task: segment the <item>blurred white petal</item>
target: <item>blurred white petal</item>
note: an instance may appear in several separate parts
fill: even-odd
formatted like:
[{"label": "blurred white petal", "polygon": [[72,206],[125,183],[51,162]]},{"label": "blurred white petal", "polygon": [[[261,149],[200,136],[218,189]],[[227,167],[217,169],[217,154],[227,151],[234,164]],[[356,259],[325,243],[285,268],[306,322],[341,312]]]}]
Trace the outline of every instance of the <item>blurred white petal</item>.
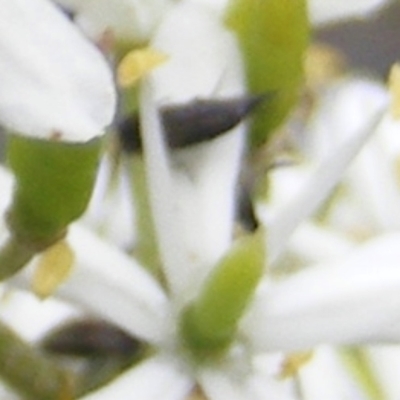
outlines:
[{"label": "blurred white petal", "polygon": [[139,43],[148,41],[162,17],[173,3],[171,0],[80,0],[57,0],[55,1],[76,13],[75,18],[77,23],[87,35],[94,39],[99,39],[105,32],[110,32],[118,38],[128,40]]},{"label": "blurred white petal", "polygon": [[304,150],[306,154],[314,159],[321,160],[331,154],[333,148],[354,135],[368,125],[368,119],[372,118],[378,111],[389,105],[389,95],[387,89],[382,83],[368,79],[350,77],[346,78],[340,79],[324,91],[318,98],[318,102],[310,122],[307,128],[307,134],[302,139],[305,145]]},{"label": "blurred white petal", "polygon": [[112,176],[114,167],[108,158],[104,157],[100,164],[97,179],[89,205],[81,221],[90,227],[104,239],[114,244],[120,249],[129,250],[132,248],[135,237],[135,230],[134,202],[132,192],[130,185],[130,178],[126,172],[125,168],[119,168],[118,177]]},{"label": "blurred white petal", "polygon": [[161,356],[155,356],[132,368],[122,374],[117,378],[107,385],[82,398],[82,400],[101,400],[122,399],[127,400],[131,399],[140,400],[184,400],[192,389],[193,383],[179,364],[172,359],[165,358]]},{"label": "blurred white petal", "polygon": [[363,394],[360,388],[345,366],[344,362],[340,357],[339,353],[328,346],[322,346],[313,351],[311,360],[303,366],[298,371],[302,394],[304,400],[336,400],[341,399],[366,400],[370,398]]},{"label": "blurred white petal", "polygon": [[204,5],[206,5],[215,12],[218,16],[223,17],[224,12],[230,0],[190,0],[191,2],[195,2],[200,3]]},{"label": "blurred white petal", "polygon": [[159,68],[155,69],[153,75],[156,93],[156,100],[165,103],[181,103],[201,98],[223,98],[241,95],[245,92],[244,73],[243,75],[241,56],[233,34],[224,27],[217,15],[207,6],[189,1],[180,3],[167,13],[152,40],[151,45],[169,56],[168,61]]},{"label": "blurred white petal", "polygon": [[322,343],[344,344],[381,343],[387,341],[397,342],[400,338],[400,316],[398,311],[400,306],[400,235],[392,234],[370,241],[347,258],[325,265],[320,265],[306,270],[274,284],[266,285],[261,289],[255,302],[244,322],[246,333],[256,348],[263,351],[280,349],[285,350],[306,349]]},{"label": "blurred white petal", "polygon": [[[328,153],[317,156],[317,164],[310,176],[305,181],[295,198],[288,201],[284,204],[267,224],[269,260],[272,264],[280,257],[287,244],[289,237],[301,222],[316,212],[331,193],[334,188],[342,178],[347,168],[370,137],[376,130],[383,117],[383,113],[387,105],[387,98],[378,101],[368,110],[364,110],[364,119],[346,120],[341,116],[340,125],[336,126],[337,130],[330,133],[340,133],[339,144],[331,145]],[[325,125],[329,126],[329,121],[336,113],[328,111],[320,115]]]},{"label": "blurred white petal", "polygon": [[76,318],[82,314],[70,305],[57,299],[49,299],[43,301],[30,292],[20,291],[11,288],[4,284],[0,289],[0,314],[1,320],[17,332],[24,339],[31,342],[39,340],[50,330],[66,320],[72,318]]},{"label": "blurred white petal", "polygon": [[[397,205],[400,201],[395,176],[395,159],[399,146],[397,135],[398,124],[394,123],[389,116],[385,115],[373,136],[363,147],[346,173],[343,177],[339,191],[335,194],[327,215],[325,215],[324,222],[332,228],[344,233],[353,238],[369,235],[383,229],[391,229],[399,226],[399,219],[397,215]],[[369,79],[353,78],[344,78],[329,87],[319,98],[319,102],[306,133],[302,138],[303,148],[307,158],[322,159],[331,153],[333,148],[365,127],[369,118],[383,108],[388,105],[389,99],[388,91],[383,84]],[[278,173],[273,175],[273,188],[282,186],[286,183]],[[299,169],[293,166],[287,173]],[[275,203],[279,205],[279,198],[275,198]]]},{"label": "blurred white petal", "polygon": [[357,199],[357,204],[361,204],[365,211],[368,219],[368,223],[377,231],[400,229],[400,215],[399,211],[400,197],[400,193],[396,175],[396,171],[389,157],[382,147],[378,133],[365,147],[348,173],[349,188]]},{"label": "blurred white petal", "polygon": [[[153,134],[145,132],[144,141],[149,162],[148,171],[154,178],[150,178],[155,213],[155,222],[159,224],[158,235],[162,247],[167,277],[175,294],[179,294],[178,302],[186,301],[188,297],[192,297],[211,267],[229,246],[232,235],[234,215],[234,194],[243,145],[243,128],[241,127],[218,139],[185,150],[173,151],[162,166],[161,162],[167,156],[161,156],[162,150],[155,156],[156,143],[149,141]],[[159,28],[152,43],[154,47],[169,55],[169,60],[152,74],[151,83],[158,103],[177,103],[191,101],[197,98],[233,97],[244,93],[243,74],[237,48],[233,38],[221,25],[217,17],[206,6],[189,3],[180,3],[168,14]],[[143,115],[150,109],[151,104],[143,105]],[[169,214],[168,222],[157,222],[164,219],[163,214]],[[158,117],[147,117],[148,121],[153,121]]]},{"label": "blurred white petal", "polygon": [[12,201],[13,192],[14,184],[14,180],[12,175],[9,170],[0,165],[0,243],[3,243],[6,239],[8,234],[7,231],[6,221],[5,220],[4,215],[6,211],[10,205]]},{"label": "blurred white petal", "polygon": [[199,372],[199,381],[204,392],[209,400],[261,400],[270,399],[295,400],[296,398],[292,389],[290,381],[281,380],[276,376],[270,375],[256,364],[251,366],[251,371],[243,372],[232,370],[230,365],[220,366],[217,368],[206,368]]},{"label": "blurred white petal", "polygon": [[[166,297],[156,281],[139,265],[131,258],[78,225],[70,226],[68,240],[75,254],[76,260],[70,277],[58,290],[57,295],[73,304],[104,318],[114,323],[133,335],[151,342],[159,342],[167,339],[169,332],[169,309]],[[16,284],[27,286],[30,282],[29,268],[12,279]]]},{"label": "blurred white petal", "polygon": [[110,123],[113,116],[116,101],[112,74],[100,52],[82,36],[75,26],[53,5],[46,0],[0,0],[1,13],[0,36],[0,51],[2,55],[0,63],[0,123],[11,130],[24,135],[48,139],[55,138],[66,141],[77,142],[87,141],[104,133],[104,128]]},{"label": "blurred white petal", "polygon": [[167,279],[167,284],[174,295],[178,291],[182,283],[179,274],[172,274],[171,271],[184,271],[187,265],[187,261],[183,250],[179,243],[181,239],[181,232],[180,221],[175,216],[175,207],[174,200],[175,196],[171,172],[170,159],[167,147],[164,141],[163,129],[160,116],[154,100],[153,86],[151,81],[147,80],[142,82],[140,93],[140,121],[143,134],[144,160],[147,174],[149,195],[149,200],[154,220],[154,225],[158,240],[158,244],[163,264],[163,271]]},{"label": "blurred white petal", "polygon": [[296,257],[302,261],[302,265],[308,265],[320,262],[325,262],[333,260],[334,258],[341,257],[349,253],[349,251],[355,247],[356,243],[346,239],[343,235],[334,230],[322,225],[309,222],[305,222],[295,231],[288,244],[287,251],[295,253]]},{"label": "blurred white petal", "polygon": [[365,350],[366,353],[370,362],[371,367],[380,383],[385,396],[385,400],[398,400],[400,397],[400,384],[397,371],[400,369],[400,347],[391,345],[392,346],[384,346],[372,347]]},{"label": "blurred white petal", "polygon": [[358,0],[354,1],[344,0],[308,0],[311,20],[314,24],[322,24],[344,19],[365,17],[376,11],[389,2],[386,0]]}]

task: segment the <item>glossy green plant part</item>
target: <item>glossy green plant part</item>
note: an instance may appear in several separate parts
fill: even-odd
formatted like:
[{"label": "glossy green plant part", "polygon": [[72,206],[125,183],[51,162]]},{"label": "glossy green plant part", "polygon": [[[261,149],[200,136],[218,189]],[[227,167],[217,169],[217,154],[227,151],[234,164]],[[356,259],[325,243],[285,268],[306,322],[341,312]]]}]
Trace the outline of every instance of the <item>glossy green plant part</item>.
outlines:
[{"label": "glossy green plant part", "polygon": [[227,9],[225,19],[227,26],[236,33],[243,56],[250,93],[262,93],[269,92],[275,96],[256,110],[252,124],[250,140],[252,146],[257,146],[264,142],[275,128],[281,124],[297,100],[303,80],[303,59],[308,44],[309,28],[307,13],[306,0],[231,0]]},{"label": "glossy green plant part", "polygon": [[101,148],[101,139],[96,139],[86,143],[69,143],[34,139],[13,135],[9,140],[7,151],[8,162],[15,175],[16,185],[12,204],[9,214],[9,222],[12,233],[22,241],[33,245],[46,247],[46,243],[56,240],[64,231],[69,224],[83,213],[88,204],[96,176]]},{"label": "glossy green plant part", "polygon": [[9,386],[19,394],[21,399],[28,400],[74,400],[75,382],[74,376],[60,368],[52,361],[26,343],[14,332],[0,321],[0,375],[2,382],[6,382]]},{"label": "glossy green plant part", "polygon": [[256,287],[263,274],[266,261],[265,252],[265,242],[261,231],[254,235],[240,239],[221,261],[216,266],[206,281],[198,298],[184,310],[181,321],[181,333],[187,346],[195,356],[202,358],[218,355],[225,351],[234,338],[238,323],[253,296]]}]

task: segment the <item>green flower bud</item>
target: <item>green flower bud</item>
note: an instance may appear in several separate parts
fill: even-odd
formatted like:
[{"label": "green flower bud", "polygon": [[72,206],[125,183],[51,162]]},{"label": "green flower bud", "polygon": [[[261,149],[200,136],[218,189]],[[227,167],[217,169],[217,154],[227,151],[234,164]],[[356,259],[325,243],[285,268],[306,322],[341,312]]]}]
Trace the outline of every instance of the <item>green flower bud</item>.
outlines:
[{"label": "green flower bud", "polygon": [[94,139],[86,143],[77,143],[49,141],[13,135],[9,138],[7,154],[9,164],[15,175],[16,183],[12,206],[9,212],[9,222],[12,233],[21,241],[40,247],[55,241],[64,231],[69,223],[78,218],[85,210],[89,201],[95,180],[101,147],[101,139]]},{"label": "green flower bud", "polygon": [[258,94],[268,92],[274,93],[275,96],[256,111],[251,129],[250,143],[253,147],[262,144],[271,132],[280,125],[297,100],[299,92],[303,79],[303,60],[308,41],[309,31],[306,2],[305,0],[231,0],[226,13],[226,24],[236,32],[243,55],[250,93]]},{"label": "green flower bud", "polygon": [[205,357],[223,352],[233,340],[239,321],[253,296],[258,283],[263,274],[266,260],[265,255],[265,242],[262,234],[258,233],[252,236],[246,237],[238,241],[231,250],[227,253],[210,274],[198,298],[184,310],[181,322],[181,333],[189,349],[196,355]]}]

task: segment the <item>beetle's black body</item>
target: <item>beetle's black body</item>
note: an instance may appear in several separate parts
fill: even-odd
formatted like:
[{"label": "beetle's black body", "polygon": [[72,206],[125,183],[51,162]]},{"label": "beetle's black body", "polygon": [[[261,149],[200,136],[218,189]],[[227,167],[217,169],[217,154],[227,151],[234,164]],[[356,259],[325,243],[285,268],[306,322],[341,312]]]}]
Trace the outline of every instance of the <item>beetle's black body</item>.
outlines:
[{"label": "beetle's black body", "polygon": [[95,320],[80,320],[67,323],[49,334],[42,342],[42,348],[47,352],[59,355],[83,357],[133,357],[142,350],[142,346],[141,342],[130,336],[122,330],[117,327],[103,321]]},{"label": "beetle's black body", "polygon": [[[225,133],[240,123],[261,103],[266,99],[266,95],[248,95],[239,98],[231,99],[222,99],[196,100],[186,104],[160,107],[160,112],[166,136],[166,140],[171,149],[184,148],[193,145],[211,140]],[[138,114],[134,113],[123,120],[117,125],[117,130],[119,134],[123,149],[127,152],[137,152],[141,150],[141,143]]]}]

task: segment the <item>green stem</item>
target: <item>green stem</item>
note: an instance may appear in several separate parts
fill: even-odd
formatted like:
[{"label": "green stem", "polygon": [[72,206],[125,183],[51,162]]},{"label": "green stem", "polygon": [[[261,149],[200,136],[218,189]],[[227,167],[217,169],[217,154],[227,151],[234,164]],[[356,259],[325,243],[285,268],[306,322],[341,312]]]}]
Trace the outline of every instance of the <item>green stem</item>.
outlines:
[{"label": "green stem", "polygon": [[1,379],[17,392],[26,400],[73,400],[73,395],[72,378],[47,359],[18,337],[15,333],[2,323],[0,321],[0,373]]},{"label": "green stem", "polygon": [[20,241],[13,236],[11,236],[3,246],[0,250],[0,280],[3,280],[11,276],[16,273],[21,269],[32,259],[36,252],[33,247],[28,246],[24,243]]}]

